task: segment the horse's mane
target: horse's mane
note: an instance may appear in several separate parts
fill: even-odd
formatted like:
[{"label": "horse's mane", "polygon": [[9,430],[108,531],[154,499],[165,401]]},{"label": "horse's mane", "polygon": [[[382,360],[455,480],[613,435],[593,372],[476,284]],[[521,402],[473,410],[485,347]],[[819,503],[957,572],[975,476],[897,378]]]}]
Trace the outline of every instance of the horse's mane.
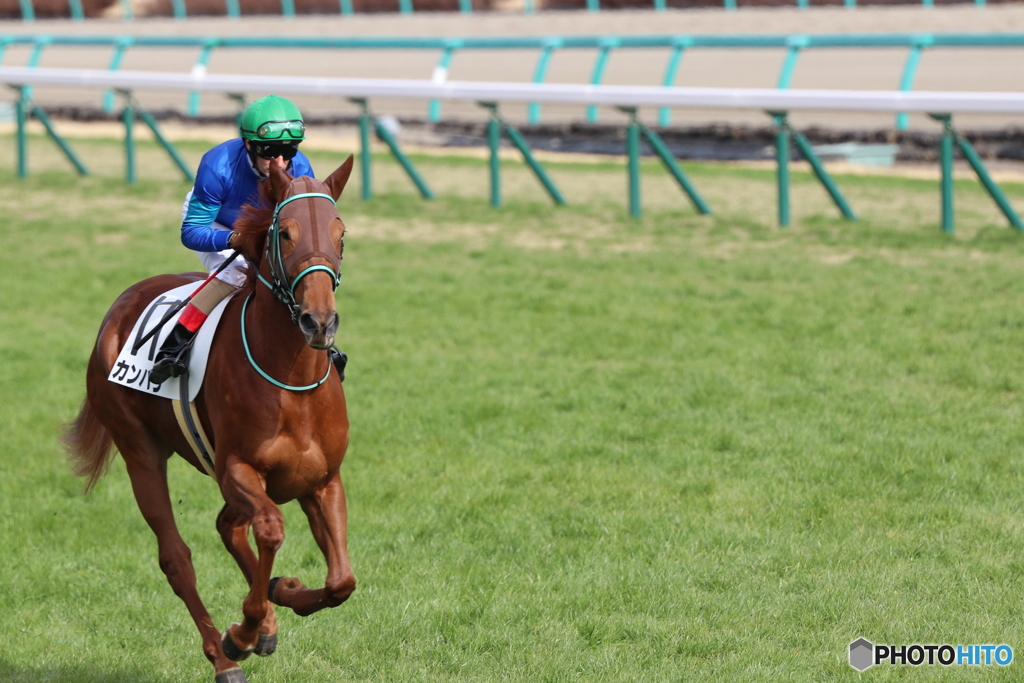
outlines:
[{"label": "horse's mane", "polygon": [[247,291],[254,287],[257,272],[262,262],[266,237],[272,222],[275,204],[271,196],[272,189],[270,181],[259,182],[259,191],[255,201],[244,204],[238,217],[233,224],[233,229],[240,234],[234,247],[240,250],[243,256],[249,259],[252,265],[247,271],[246,283],[242,287]]}]

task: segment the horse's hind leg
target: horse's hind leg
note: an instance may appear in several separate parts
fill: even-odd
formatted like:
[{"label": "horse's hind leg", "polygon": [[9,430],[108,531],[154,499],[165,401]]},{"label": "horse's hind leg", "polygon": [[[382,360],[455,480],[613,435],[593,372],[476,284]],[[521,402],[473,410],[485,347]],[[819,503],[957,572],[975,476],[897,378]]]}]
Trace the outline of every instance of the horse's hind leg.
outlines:
[{"label": "horse's hind leg", "polygon": [[[258,568],[258,559],[249,542],[250,520],[228,504],[219,513],[217,520],[217,527],[226,548],[236,561],[247,582],[251,587]],[[259,627],[259,639],[254,651],[258,656],[267,656],[273,653],[277,646],[277,621],[272,605],[268,605],[268,614]]]},{"label": "horse's hind leg", "polygon": [[118,442],[118,446],[124,458],[138,505],[145,519],[156,535],[158,542],[159,564],[176,595],[184,602],[201,634],[204,654],[215,667],[217,683],[244,683],[245,677],[236,663],[225,656],[220,644],[220,636],[197,591],[195,570],[191,561],[191,552],[181,537],[176,525],[168,490],[166,460],[156,448],[133,450]]},{"label": "horse's hind leg", "polygon": [[344,491],[340,475],[336,473],[326,487],[300,500],[300,504],[308,519],[312,533],[327,561],[328,569],[324,587],[320,589],[308,589],[296,578],[283,578],[276,581],[271,599],[279,605],[288,607],[301,616],[306,616],[327,607],[334,607],[347,600],[356,587],[356,580],[351,567],[347,546],[347,509]]}]

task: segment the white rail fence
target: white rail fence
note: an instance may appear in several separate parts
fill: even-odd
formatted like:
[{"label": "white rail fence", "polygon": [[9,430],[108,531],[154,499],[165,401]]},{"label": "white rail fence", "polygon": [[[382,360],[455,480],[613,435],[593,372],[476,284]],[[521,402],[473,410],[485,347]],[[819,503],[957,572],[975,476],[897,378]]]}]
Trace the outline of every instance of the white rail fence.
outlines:
[{"label": "white rail fence", "polygon": [[[978,155],[952,124],[953,115],[963,113],[1024,114],[1024,92],[970,92],[753,89],[484,82],[220,75],[196,72],[186,74],[176,73],[19,67],[0,67],[0,81],[17,90],[19,164],[25,161],[24,124],[29,115],[39,117],[57,142],[65,147],[41,109],[31,103],[33,85],[112,89],[126,95],[126,142],[130,139],[131,120],[140,115],[174,157],[173,147],[163,139],[151,116],[134,108],[132,92],[146,90],[171,90],[191,92],[217,92],[241,98],[248,93],[269,93],[346,98],[362,105],[365,120],[369,122],[369,99],[412,98],[477,102],[492,109],[489,136],[495,158],[498,138],[503,131],[522,152],[558,204],[560,197],[514,127],[501,119],[498,109],[502,103],[539,103],[614,106],[630,114],[626,152],[630,159],[630,213],[639,216],[639,141],[642,136],[663,161],[700,211],[710,212],[673,160],[655,132],[640,123],[636,114],[638,107],[717,108],[763,110],[773,115],[777,128],[777,148],[780,225],[789,224],[789,141],[793,138],[845,217],[856,218],[804,137],[790,126],[786,116],[795,110],[886,112],[915,112],[929,114],[944,126],[941,145],[943,229],[950,233],[953,228],[952,160],[954,147],[958,147],[1014,228],[1024,231],[1024,226],[998,186],[991,179]],[[408,161],[380,125],[376,130],[404,164]],[[499,205],[495,195],[500,189],[492,176],[492,204]],[[410,163],[406,168],[415,183],[416,175]],[[368,160],[364,165],[364,182],[368,184]],[[368,136],[363,128],[364,158]],[[497,173],[496,163],[492,163],[492,175]]]}]

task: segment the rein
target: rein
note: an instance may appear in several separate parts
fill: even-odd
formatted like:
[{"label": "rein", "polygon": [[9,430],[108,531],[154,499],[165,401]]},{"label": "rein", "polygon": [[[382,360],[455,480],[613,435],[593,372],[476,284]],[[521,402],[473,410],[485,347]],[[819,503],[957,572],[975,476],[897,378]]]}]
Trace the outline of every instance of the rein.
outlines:
[{"label": "rein", "polygon": [[[275,297],[289,308],[291,319],[297,325],[300,307],[294,297],[294,293],[299,283],[305,276],[317,271],[324,271],[331,274],[335,292],[340,284],[340,266],[338,272],[323,264],[314,265],[306,268],[293,278],[291,284],[287,283],[287,274],[281,252],[279,222],[281,208],[295,200],[303,198],[322,198],[330,201],[334,207],[337,203],[332,196],[322,193],[300,193],[287,198],[276,205],[271,226],[268,231],[267,246],[264,257],[270,265],[272,281],[268,281],[254,268],[258,280],[269,288]],[[258,365],[252,355],[247,339],[245,318],[246,310],[253,293],[250,293],[243,304],[241,314],[241,330],[243,346],[248,360],[257,373],[276,387],[291,391],[303,391],[313,389],[321,385],[328,379],[333,363],[328,362],[328,368],[323,378],[312,384],[301,386],[288,385],[273,378]],[[331,349],[338,352],[337,346],[332,345]]]}]

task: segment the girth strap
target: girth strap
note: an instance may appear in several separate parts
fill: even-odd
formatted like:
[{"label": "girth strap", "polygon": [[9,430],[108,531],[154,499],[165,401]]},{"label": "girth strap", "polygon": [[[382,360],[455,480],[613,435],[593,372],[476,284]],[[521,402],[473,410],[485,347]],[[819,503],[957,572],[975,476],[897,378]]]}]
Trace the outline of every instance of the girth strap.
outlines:
[{"label": "girth strap", "polygon": [[210,476],[215,479],[214,451],[200,421],[193,402],[188,401],[188,381],[189,372],[187,371],[179,376],[180,399],[172,399],[172,405],[174,413],[183,434],[196,454],[201,465]]}]

